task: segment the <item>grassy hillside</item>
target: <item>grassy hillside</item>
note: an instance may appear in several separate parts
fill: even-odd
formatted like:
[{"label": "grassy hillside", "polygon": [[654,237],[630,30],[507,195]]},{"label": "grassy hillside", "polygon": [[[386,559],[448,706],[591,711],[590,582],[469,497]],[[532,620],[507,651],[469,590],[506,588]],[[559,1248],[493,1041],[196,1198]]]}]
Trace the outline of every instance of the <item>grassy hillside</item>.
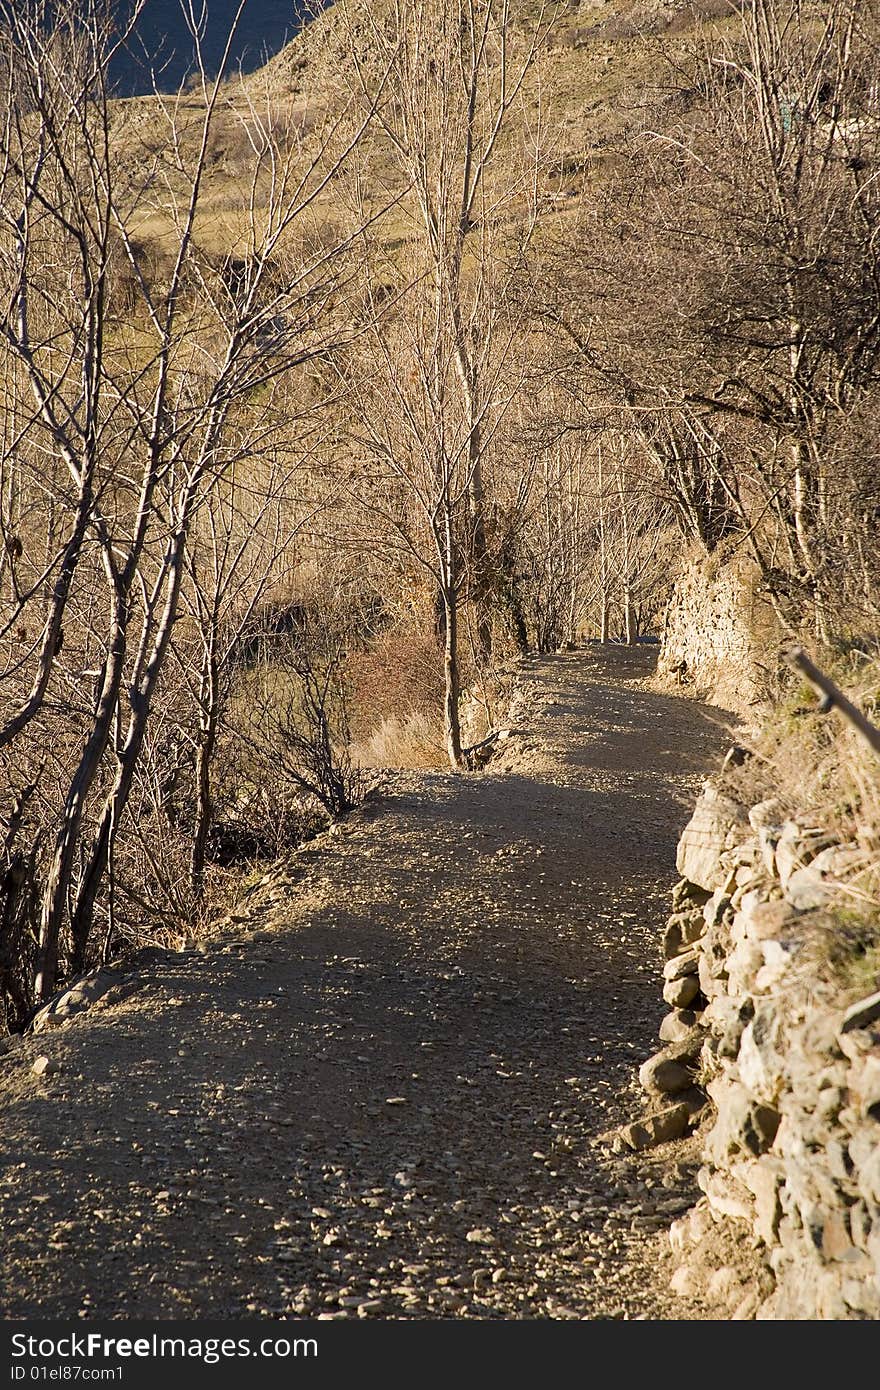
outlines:
[{"label": "grassy hillside", "polygon": [[[549,129],[545,211],[558,215],[568,202],[580,199],[612,154],[617,142],[643,123],[645,109],[665,100],[676,101],[692,66],[695,46],[710,45],[737,22],[726,0],[697,0],[691,4],[633,4],[623,0],[552,5],[553,21],[541,59],[530,79],[530,107],[541,111]],[[242,241],[241,209],[252,152],[242,124],[256,108],[280,131],[307,130],[342,108],[349,96],[344,77],[350,62],[350,40],[338,7],[330,7],[311,21],[275,58],[242,80],[230,77],[211,139],[209,159],[209,195],[203,206],[199,237],[208,249],[233,253]],[[137,162],[160,155],[166,135],[150,96],[120,102],[116,137],[120,154]],[[181,96],[176,109],[188,122],[196,139],[203,102],[198,91]],[[161,243],[165,215],[159,198],[143,219],[143,238]],[[533,0],[514,5],[519,43],[541,9]],[[388,237],[400,235],[399,219],[388,224]],[[365,24],[361,29],[364,58],[369,43]],[[332,209],[337,194],[329,192],[324,205]],[[369,11],[381,13],[383,0],[376,0]]]}]

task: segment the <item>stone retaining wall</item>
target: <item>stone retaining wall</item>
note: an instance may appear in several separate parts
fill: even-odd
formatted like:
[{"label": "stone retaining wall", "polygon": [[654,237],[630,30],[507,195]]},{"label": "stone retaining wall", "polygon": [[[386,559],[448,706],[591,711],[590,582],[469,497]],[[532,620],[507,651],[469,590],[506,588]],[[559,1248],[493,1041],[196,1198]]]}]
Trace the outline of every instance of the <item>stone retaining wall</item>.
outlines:
[{"label": "stone retaining wall", "polygon": [[723,562],[703,554],[684,558],[666,612],[658,671],[702,697],[728,709],[750,715],[768,699],[766,653],[778,646],[781,634],[771,608],[760,587],[759,576],[754,566],[740,555]]},{"label": "stone retaining wall", "polygon": [[633,1149],[680,1134],[699,1121],[703,1163],[697,1178],[704,1197],[671,1230],[671,1240],[680,1264],[672,1283],[681,1294],[705,1293],[736,1319],[880,1319],[880,995],[875,956],[841,977],[821,968],[833,932],[842,929],[867,859],[857,846],[841,844],[823,827],[785,820],[776,801],[745,807],[709,783],[678,846],[678,882],[666,931],[664,999],[671,1007],[659,1034],[665,1045],[640,1071],[656,1115],[666,1117],[653,1133],[649,1118],[620,1138]]}]

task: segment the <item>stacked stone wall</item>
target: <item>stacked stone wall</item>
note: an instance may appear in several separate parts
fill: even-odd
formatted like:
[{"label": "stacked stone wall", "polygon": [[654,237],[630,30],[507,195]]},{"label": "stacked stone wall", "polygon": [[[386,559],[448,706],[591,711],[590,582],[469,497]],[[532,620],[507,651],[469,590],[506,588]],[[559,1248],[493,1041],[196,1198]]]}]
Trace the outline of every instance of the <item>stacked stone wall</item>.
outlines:
[{"label": "stacked stone wall", "polygon": [[701,555],[683,559],[666,612],[658,670],[668,680],[723,707],[751,717],[773,695],[767,656],[778,647],[781,633],[755,567],[739,555],[724,562]]},{"label": "stacked stone wall", "polygon": [[[880,981],[870,951],[860,973],[857,953],[849,979],[822,968],[835,930],[842,930],[870,865],[859,845],[843,843],[824,827],[785,818],[775,800],[746,807],[708,782],[679,844],[677,885],[665,934],[664,1000],[671,1007],[659,1031],[663,1048],[642,1067],[641,1078],[657,1115],[665,1115],[667,1133],[652,1134],[647,1120],[620,1133],[629,1147],[643,1147],[698,1125],[703,1158],[698,1177],[702,1198],[670,1231],[679,1266],[672,1283],[683,1295],[708,1291],[735,1319],[880,1319]],[[668,1119],[681,1106],[678,1126]]]}]

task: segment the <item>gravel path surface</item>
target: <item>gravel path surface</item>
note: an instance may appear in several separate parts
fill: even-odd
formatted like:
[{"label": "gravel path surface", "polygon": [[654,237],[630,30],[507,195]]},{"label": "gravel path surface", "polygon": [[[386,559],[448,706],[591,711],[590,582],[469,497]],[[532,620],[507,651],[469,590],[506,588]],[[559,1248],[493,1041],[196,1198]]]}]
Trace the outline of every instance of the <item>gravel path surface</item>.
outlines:
[{"label": "gravel path surface", "polygon": [[[667,1293],[663,1231],[696,1198],[687,1144],[628,1160],[613,1157],[595,1136],[638,1112],[634,1068],[653,1050],[660,1016],[660,931],[674,874],[674,847],[702,773],[724,744],[720,713],[651,689],[649,648],[527,661],[525,693],[513,717],[514,732],[485,772],[465,777],[404,773],[390,792],[280,866],[201,953],[153,953],[124,988],[56,1030],[28,1038],[4,1057],[0,1089],[0,1309],[6,1317],[245,1317],[692,1318],[706,1315]],[[31,1066],[42,1055],[61,1068],[38,1077]]]}]

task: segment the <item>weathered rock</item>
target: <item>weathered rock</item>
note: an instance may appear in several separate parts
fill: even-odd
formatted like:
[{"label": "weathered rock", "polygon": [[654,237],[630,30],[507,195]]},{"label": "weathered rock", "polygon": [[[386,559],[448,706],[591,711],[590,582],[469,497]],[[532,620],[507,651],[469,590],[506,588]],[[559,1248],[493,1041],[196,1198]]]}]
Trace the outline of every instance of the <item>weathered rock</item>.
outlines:
[{"label": "weathered rock", "polygon": [[764,963],[764,957],[759,943],[744,939],[737,944],[727,957],[726,964],[730,994],[734,996],[744,996],[751,992],[756,973]]},{"label": "weathered rock", "polygon": [[[708,1001],[712,1001],[719,995],[724,993],[724,975],[717,975],[713,972],[711,958],[706,953],[702,953],[699,959],[697,980],[699,989]],[[671,986],[664,986],[663,997],[666,1002],[675,1005],[666,990]],[[686,981],[691,979],[694,977],[686,977]]]},{"label": "weathered rock", "polygon": [[676,1253],[681,1254],[692,1248],[700,1246],[704,1241],[713,1237],[716,1231],[716,1219],[713,1215],[705,1197],[702,1197],[689,1212],[670,1227],[669,1236],[671,1248]]},{"label": "weathered rock", "polygon": [[33,1018],[29,1031],[37,1033],[53,1028],[91,1007],[110,992],[120,987],[120,970],[107,965],[81,977],[42,1008]]},{"label": "weathered rock", "polygon": [[691,1087],[675,1095],[676,1103],[686,1105],[691,1120],[703,1110],[708,1104],[707,1094],[699,1086],[693,1085]]},{"label": "weathered rock", "polygon": [[777,1237],[781,1215],[780,1192],[784,1179],[784,1164],[779,1160],[765,1156],[756,1162],[736,1165],[738,1178],[752,1194],[755,1204],[754,1230],[760,1240],[767,1246],[772,1246]]},{"label": "weathered rock", "polygon": [[[791,846],[791,867],[793,871],[806,866],[815,861],[819,854],[829,849],[836,849],[840,844],[840,837],[827,827],[817,826],[809,826],[799,830]],[[779,862],[779,850],[777,850],[777,873],[784,889],[791,874],[787,870],[787,865]]]},{"label": "weathered rock", "polygon": [[657,1095],[671,1094],[689,1089],[693,1083],[693,1064],[698,1055],[702,1041],[702,1031],[695,1028],[683,1041],[668,1046],[647,1060],[639,1070],[639,1082],[647,1092]]},{"label": "weathered rock", "polygon": [[39,1057],[33,1062],[31,1070],[37,1077],[50,1077],[59,1073],[61,1069],[60,1064],[55,1060],[44,1055]]},{"label": "weathered rock", "polygon": [[467,1232],[465,1238],[468,1243],[483,1245],[490,1245],[495,1243],[495,1237],[489,1229],[485,1228],[473,1228]]},{"label": "weathered rock", "polygon": [[754,989],[758,992],[771,992],[776,990],[782,983],[794,962],[800,949],[800,942],[794,941],[763,940],[761,946],[764,962],[754,976]]},{"label": "weathered rock", "polygon": [[743,1032],[737,1062],[742,1082],[755,1098],[771,1108],[775,1109],[783,1082],[785,1067],[784,1058],[776,1046],[780,1025],[778,1014],[771,1005],[763,1005]]},{"label": "weathered rock", "polygon": [[680,1138],[686,1133],[690,1118],[688,1106],[684,1104],[676,1104],[621,1128],[619,1134],[626,1146],[632,1150],[639,1151],[654,1147]]},{"label": "weathered rock", "polygon": [[663,970],[665,981],[676,981],[690,975],[698,975],[698,953],[694,950],[690,950],[667,962]]},{"label": "weathered rock", "polygon": [[809,864],[828,843],[827,839],[814,846],[815,830],[804,830],[795,820],[787,819],[784,823],[775,850],[775,872],[784,890],[793,873]]},{"label": "weathered rock", "polygon": [[715,1042],[715,1054],[720,1057],[733,1059],[737,1057],[743,1031],[754,1015],[754,1003],[750,997],[736,998],[728,994],[719,994],[708,1006],[701,1016],[702,1026],[711,1030],[711,1034]]},{"label": "weathered rock", "polygon": [[[836,1012],[832,984],[811,967],[817,905],[834,912],[836,895],[866,866],[861,848],[839,844],[824,827],[805,827],[773,801],[752,808],[746,830],[739,810],[704,794],[680,848],[679,871],[699,878],[704,894],[702,935],[686,909],[670,918],[665,939],[664,998],[676,1008],[660,1025],[665,1049],[641,1068],[641,1084],[690,1108],[689,1125],[706,1096],[692,1081],[698,1067],[714,1106],[713,1122],[704,1142],[705,1163],[699,1174],[706,1220],[735,1234],[765,1261],[748,1285],[734,1263],[711,1275],[719,1248],[711,1230],[697,1251],[688,1219],[674,1224],[670,1242],[690,1263],[677,1277],[681,1289],[706,1294],[709,1303],[733,1308],[732,1318],[793,1319],[880,1318],[880,992]],[[676,990],[697,981],[704,1000],[698,1027],[688,1030],[699,1011],[681,1006]],[[673,1055],[702,1039],[698,1057]],[[710,843],[714,864],[699,858]],[[636,1141],[648,1143],[643,1121]]]},{"label": "weathered rock", "polygon": [[143,982],[135,979],[115,984],[94,1001],[92,1008],[103,1009],[123,1002],[139,991],[143,986]]},{"label": "weathered rock", "polygon": [[672,1250],[676,1254],[682,1254],[689,1247],[690,1241],[688,1216],[684,1216],[673,1222],[669,1230],[669,1239]]},{"label": "weathered rock", "polygon": [[664,959],[668,961],[685,951],[701,938],[705,930],[702,908],[695,911],[675,913],[668,919],[664,933],[663,944]]},{"label": "weathered rock", "polygon": [[698,1016],[694,1010],[689,1009],[675,1010],[665,1016],[660,1025],[659,1034],[660,1040],[665,1043],[676,1043],[681,1042],[688,1036],[697,1024]]},{"label": "weathered rock", "polygon": [[772,875],[776,873],[775,852],[781,834],[785,817],[784,809],[779,799],[773,798],[758,803],[749,810],[748,817],[749,823],[757,835],[762,858],[766,871]]},{"label": "weathered rock", "polygon": [[760,1304],[760,1296],[755,1290],[750,1290],[736,1306],[731,1314],[731,1320],[754,1320]]},{"label": "weathered rock", "polygon": [[689,1088],[693,1080],[692,1073],[678,1061],[663,1057],[661,1054],[643,1065],[639,1073],[640,1083],[646,1091],[658,1095],[672,1094]]},{"label": "weathered rock", "polygon": [[837,1045],[841,1053],[852,1062],[860,1062],[863,1057],[871,1053],[875,1045],[875,1036],[874,1031],[854,1028],[850,1031],[838,1033]]},{"label": "weathered rock", "polygon": [[709,895],[709,891],[686,879],[681,879],[674,887],[672,891],[672,902],[674,911],[696,908],[701,909],[706,899]]},{"label": "weathered rock", "polygon": [[748,1189],[741,1183],[732,1177],[719,1172],[713,1172],[705,1166],[698,1171],[698,1184],[705,1195],[711,1209],[719,1215],[751,1224],[755,1209],[754,1199]]},{"label": "weathered rock", "polygon": [[784,894],[787,901],[800,910],[810,910],[823,907],[831,902],[843,883],[858,869],[864,867],[866,860],[864,852],[858,849],[833,845],[824,849],[805,866],[793,872],[784,887]]},{"label": "weathered rock", "polygon": [[872,1127],[871,1131],[861,1131],[858,1137],[863,1146],[860,1151],[855,1141],[856,1136],[849,1141],[848,1152],[857,1159],[858,1170],[857,1174],[858,1190],[865,1201],[872,1216],[872,1222],[880,1232],[880,1150]]},{"label": "weathered rock", "polygon": [[785,897],[790,904],[801,911],[815,910],[827,906],[834,896],[835,886],[824,877],[819,862],[798,869],[791,874],[785,889]]},{"label": "weathered rock", "polygon": [[744,876],[747,879],[757,874],[763,875],[764,869],[758,838],[754,836],[740,841],[730,850],[726,851],[723,856],[725,864],[735,869],[734,882],[738,885]]},{"label": "weathered rock", "polygon": [[65,1020],[63,1015],[58,1014],[49,1006],[47,1006],[35,1016],[30,1025],[30,1031],[36,1033],[60,1027]]},{"label": "weathered rock", "polygon": [[686,1009],[694,1002],[700,991],[700,982],[697,976],[689,974],[677,980],[667,982],[663,989],[663,998],[668,1005],[675,1009]]},{"label": "weathered rock", "polygon": [[830,1212],[822,1222],[820,1248],[823,1259],[830,1261],[848,1260],[855,1251],[848,1225],[843,1209],[839,1208]]},{"label": "weathered rock", "polygon": [[778,1129],[780,1118],[778,1112],[756,1100],[730,1070],[707,1083],[707,1091],[717,1110],[715,1123],[707,1139],[707,1151],[718,1168],[724,1166],[733,1157],[746,1153],[757,1155],[764,1153],[772,1143]]},{"label": "weathered rock", "polygon": [[766,889],[769,885],[770,880],[762,865],[751,866],[743,864],[736,871],[736,885],[732,898],[732,904],[736,909],[746,893]]},{"label": "weathered rock", "polygon": [[741,1276],[734,1266],[727,1265],[719,1267],[710,1277],[707,1288],[709,1299],[714,1302],[722,1302],[734,1308],[742,1301],[743,1287]]},{"label": "weathered rock", "polygon": [[729,872],[720,866],[719,857],[722,852],[734,846],[748,824],[746,809],[707,782],[692,817],[679,840],[676,863],[678,871],[684,878],[711,892],[722,886],[727,880]]},{"label": "weathered rock", "polygon": [[778,827],[780,831],[786,818],[782,802],[776,798],[770,798],[755,804],[748,810],[747,819],[750,826],[756,832],[763,828],[770,826]]},{"label": "weathered rock", "polygon": [[670,1288],[672,1292],[681,1297],[693,1297],[699,1295],[702,1291],[702,1278],[700,1272],[686,1264],[679,1267],[672,1275],[670,1281]]},{"label": "weathered rock", "polygon": [[728,973],[728,957],[731,947],[731,941],[727,925],[723,923],[708,927],[704,938],[699,945],[700,969],[705,968],[715,980],[726,980]]},{"label": "weathered rock", "polygon": [[862,1266],[862,1271],[853,1270],[854,1277],[844,1277],[841,1281],[841,1292],[845,1305],[861,1319],[877,1321],[880,1317],[880,1283],[872,1274],[878,1267],[875,1263],[872,1270],[872,1265]]},{"label": "weathered rock", "polygon": [[760,942],[766,939],[781,938],[788,931],[795,928],[800,914],[788,903],[782,900],[768,901],[758,891],[752,891],[743,895],[735,920],[735,926],[742,935],[752,941]]},{"label": "weathered rock", "polygon": [[710,928],[721,925],[731,913],[732,903],[731,895],[734,885],[729,876],[722,886],[718,888],[704,906],[703,911],[703,918],[706,927]]},{"label": "weathered rock", "polygon": [[853,1205],[849,1210],[850,1231],[854,1245],[866,1253],[868,1249],[868,1241],[872,1228],[872,1220],[868,1205],[861,1197]]},{"label": "weathered rock", "polygon": [[880,1021],[880,991],[849,1006],[844,1014],[840,1029],[840,1034],[846,1034],[856,1029],[867,1029],[872,1024]]},{"label": "weathered rock", "polygon": [[815,1162],[814,1156],[796,1142],[792,1143],[793,1136],[789,1125],[787,1144],[780,1147],[785,1162],[785,1183],[780,1194],[783,1212],[801,1226],[815,1250],[821,1252],[826,1219],[844,1204],[844,1195],[827,1170]]}]

